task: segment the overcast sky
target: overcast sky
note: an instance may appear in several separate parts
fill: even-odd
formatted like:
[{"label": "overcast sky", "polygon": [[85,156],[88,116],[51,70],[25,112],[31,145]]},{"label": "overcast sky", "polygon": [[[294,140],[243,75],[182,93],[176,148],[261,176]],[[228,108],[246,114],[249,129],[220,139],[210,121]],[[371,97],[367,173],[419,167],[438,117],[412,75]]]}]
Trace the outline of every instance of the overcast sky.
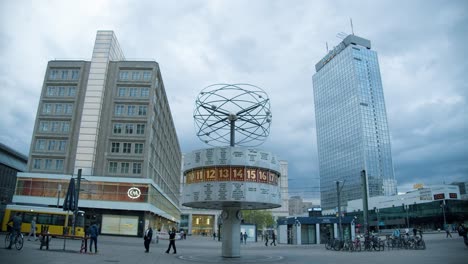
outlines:
[{"label": "overcast sky", "polygon": [[315,70],[314,66],[326,53],[326,41],[331,49],[342,40],[336,37],[339,32],[351,33],[350,16],[353,21],[355,34],[371,40],[372,47],[378,54],[391,136],[395,175],[401,192],[410,190],[415,182],[429,185],[468,180],[468,113],[467,109],[468,81],[468,1],[403,0],[399,1],[258,1],[45,1],[0,0],[0,142],[28,155],[35,118],[47,62],[54,59],[90,59],[97,30],[114,30],[126,57],[130,59],[153,59],[159,63],[182,150],[186,152],[205,147],[196,136],[192,117],[195,99],[202,88],[215,83],[249,83],[263,88],[270,95],[273,118],[270,136],[261,148],[276,153],[280,158],[289,161],[290,195],[298,195],[316,200],[319,196],[318,166],[312,80]]}]

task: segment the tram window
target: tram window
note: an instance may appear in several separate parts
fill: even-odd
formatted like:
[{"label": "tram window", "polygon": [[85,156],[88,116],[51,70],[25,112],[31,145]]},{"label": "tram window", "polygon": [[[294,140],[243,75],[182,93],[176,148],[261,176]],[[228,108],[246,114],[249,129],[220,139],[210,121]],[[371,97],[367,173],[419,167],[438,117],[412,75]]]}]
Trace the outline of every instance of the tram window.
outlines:
[{"label": "tram window", "polygon": [[31,223],[31,222],[34,216],[35,218],[37,214],[36,213],[32,213],[26,212],[25,214],[24,212],[23,219],[23,223]]},{"label": "tram window", "polygon": [[52,217],[51,224],[54,225],[64,226],[65,222],[65,216],[63,215],[52,215]]},{"label": "tram window", "polygon": [[51,215],[49,214],[39,214],[37,221],[38,224],[48,225],[51,224]]}]

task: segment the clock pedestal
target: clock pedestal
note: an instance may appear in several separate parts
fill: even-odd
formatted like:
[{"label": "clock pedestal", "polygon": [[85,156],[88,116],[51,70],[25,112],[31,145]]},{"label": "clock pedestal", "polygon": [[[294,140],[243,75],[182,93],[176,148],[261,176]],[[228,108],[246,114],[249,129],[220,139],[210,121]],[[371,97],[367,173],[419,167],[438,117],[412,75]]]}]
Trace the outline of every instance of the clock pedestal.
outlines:
[{"label": "clock pedestal", "polygon": [[241,218],[238,217],[238,213],[241,208],[225,208],[222,216],[227,218],[223,218],[223,222],[222,229],[223,230],[221,240],[222,238],[222,256],[226,258],[236,258],[240,257],[240,230]]}]

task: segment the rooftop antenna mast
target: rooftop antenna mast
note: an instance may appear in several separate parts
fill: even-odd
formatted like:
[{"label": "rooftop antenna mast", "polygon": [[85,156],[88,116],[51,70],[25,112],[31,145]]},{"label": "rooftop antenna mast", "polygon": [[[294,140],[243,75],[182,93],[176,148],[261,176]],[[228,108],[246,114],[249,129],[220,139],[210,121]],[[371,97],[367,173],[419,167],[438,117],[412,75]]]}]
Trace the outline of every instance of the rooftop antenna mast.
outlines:
[{"label": "rooftop antenna mast", "polygon": [[354,31],[353,26],[352,18],[350,18],[350,26],[351,24],[352,35],[354,35]]}]

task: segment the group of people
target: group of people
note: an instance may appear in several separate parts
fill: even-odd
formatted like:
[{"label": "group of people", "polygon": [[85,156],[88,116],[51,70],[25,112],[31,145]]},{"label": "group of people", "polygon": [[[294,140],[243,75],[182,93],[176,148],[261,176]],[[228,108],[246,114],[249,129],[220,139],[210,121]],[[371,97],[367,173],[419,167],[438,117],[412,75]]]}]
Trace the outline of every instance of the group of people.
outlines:
[{"label": "group of people", "polygon": [[[272,245],[276,246],[276,236],[274,232],[272,232],[271,237],[272,239],[272,243],[271,241],[270,246]],[[268,233],[265,233],[264,237],[265,239],[265,246],[268,246],[269,237]]]},{"label": "group of people", "polygon": [[[177,254],[175,242],[176,238],[176,229],[173,227],[169,232],[169,245],[167,251],[166,249],[166,253],[170,254],[169,253],[172,247],[173,253],[173,254]],[[150,227],[149,227],[145,230],[144,235],[144,241],[145,253],[147,253],[149,252],[150,244],[152,240],[153,234],[153,229]],[[183,237],[182,233],[181,236]]]}]

